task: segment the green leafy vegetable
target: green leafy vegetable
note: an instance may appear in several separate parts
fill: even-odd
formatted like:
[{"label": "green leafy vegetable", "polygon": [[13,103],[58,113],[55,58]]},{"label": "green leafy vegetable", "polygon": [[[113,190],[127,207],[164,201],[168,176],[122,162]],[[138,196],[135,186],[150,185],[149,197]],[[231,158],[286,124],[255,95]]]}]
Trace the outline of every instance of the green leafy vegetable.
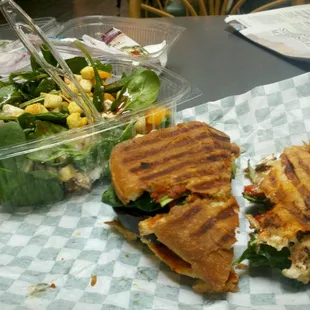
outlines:
[{"label": "green leafy vegetable", "polygon": [[40,96],[41,93],[48,93],[57,88],[56,83],[50,78],[46,78],[42,79],[35,90],[33,94],[33,96],[37,97]]},{"label": "green leafy vegetable", "polygon": [[104,164],[110,157],[110,155],[114,146],[121,142],[132,138],[135,136],[134,123],[130,123],[124,128],[122,127],[116,128],[112,131],[105,132],[101,134],[98,138],[95,143],[91,144],[89,148],[85,148],[81,151],[75,150],[71,152],[71,156],[73,164],[80,170],[84,171],[88,171],[93,169],[99,166],[104,166]]},{"label": "green leafy vegetable", "polygon": [[35,117],[38,120],[44,121],[48,121],[54,123],[58,123],[64,125],[66,124],[66,119],[68,115],[68,114],[57,112],[50,112],[48,113],[44,113],[36,114]]},{"label": "green leafy vegetable", "polygon": [[268,206],[271,206],[272,204],[272,203],[268,198],[263,195],[251,195],[243,192],[242,194],[244,198],[251,202],[256,204],[260,204]]},{"label": "green leafy vegetable", "polygon": [[96,59],[94,59],[94,63],[96,68],[99,70],[104,71],[110,73],[111,73],[112,69],[112,65],[110,64],[103,64],[100,60]]},{"label": "green leafy vegetable", "polygon": [[160,87],[160,82],[159,78],[156,73],[150,70],[146,70],[139,74],[135,76],[131,79],[124,85],[124,89],[129,93],[129,100],[126,106],[125,110],[136,111],[145,108],[149,106],[155,102],[158,96],[159,91]]},{"label": "green leafy vegetable", "polygon": [[35,131],[32,133],[28,135],[28,139],[35,139],[45,137],[62,132],[66,131],[67,129],[64,127],[60,125],[54,124],[53,123],[39,120],[36,120],[35,123]]},{"label": "green leafy vegetable", "polygon": [[25,135],[22,129],[18,123],[14,122],[9,122],[0,126],[0,147],[8,146],[14,144],[22,143],[26,141]]},{"label": "green leafy vegetable", "polygon": [[23,129],[35,129],[36,123],[35,125],[36,118],[33,114],[27,113],[22,113],[17,119],[20,125]]},{"label": "green leafy vegetable", "polygon": [[74,74],[80,74],[80,71],[85,67],[88,65],[87,62],[84,57],[75,57],[73,58],[67,59],[66,62],[69,67]]},{"label": "green leafy vegetable", "polygon": [[233,161],[232,164],[231,175],[231,179],[235,179],[236,175],[236,171],[237,169],[235,161]]},{"label": "green leafy vegetable", "polygon": [[121,90],[126,83],[128,83],[129,80],[145,71],[147,69],[141,68],[139,68],[137,69],[129,75],[127,75],[123,73],[122,78],[119,80],[111,83],[105,86],[105,92],[111,93],[115,93]]},{"label": "green leafy vegetable", "polygon": [[248,169],[247,174],[252,183],[255,183],[256,177],[255,169],[251,166],[250,160],[248,160]]},{"label": "green leafy vegetable", "polygon": [[258,244],[256,240],[257,235],[253,233],[249,242],[248,241],[248,246],[241,256],[241,257],[234,261],[234,266],[240,263],[247,258],[253,267],[264,266],[270,266],[270,267],[282,270],[290,267],[291,261],[289,260],[290,252],[288,248],[284,248],[280,251],[278,251],[274,248],[266,244]]},{"label": "green leafy vegetable", "polygon": [[119,200],[113,187],[112,184],[110,184],[106,191],[103,193],[102,198],[102,202],[110,205],[114,207],[122,207],[124,206],[122,202]]},{"label": "green leafy vegetable", "polygon": [[166,196],[162,197],[159,202],[162,207],[166,206],[168,204],[174,200],[174,198],[170,198],[167,194]]},{"label": "green leafy vegetable", "polygon": [[3,178],[0,178],[2,184],[0,185],[0,198],[2,195],[2,202],[5,207],[39,206],[62,200],[64,196],[64,191],[60,182],[55,179],[45,179],[41,177],[37,178],[30,174],[26,174],[20,173],[5,184],[5,190],[1,191],[1,186],[3,183]]},{"label": "green leafy vegetable", "polygon": [[50,51],[48,47],[44,44],[43,43],[40,47],[42,53],[45,60],[50,64],[56,67],[58,63],[57,61]]},{"label": "green leafy vegetable", "polygon": [[0,109],[3,105],[7,104],[11,104],[16,105],[23,100],[23,98],[14,85],[10,84],[9,85],[3,86],[0,89]]},{"label": "green leafy vegetable", "polygon": [[23,104],[19,104],[20,109],[21,108],[24,108],[28,106],[29,105],[40,102],[40,101],[44,101],[45,97],[46,96],[40,96],[35,98],[34,98],[22,103]]},{"label": "green leafy vegetable", "polygon": [[162,206],[158,203],[157,203],[150,197],[149,193],[146,192],[140,197],[135,201],[131,202],[127,205],[123,205],[121,201],[118,198],[112,185],[110,185],[107,190],[103,193],[102,198],[102,202],[103,202],[110,205],[114,207],[121,207],[133,209],[137,209],[146,212],[152,212],[163,209],[162,208]]}]

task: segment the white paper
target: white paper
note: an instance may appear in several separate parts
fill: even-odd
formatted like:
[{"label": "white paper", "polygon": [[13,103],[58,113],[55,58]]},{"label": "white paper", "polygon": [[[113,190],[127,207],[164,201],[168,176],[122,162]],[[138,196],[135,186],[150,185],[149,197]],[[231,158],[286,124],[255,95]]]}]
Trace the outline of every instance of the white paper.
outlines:
[{"label": "white paper", "polygon": [[295,58],[308,59],[310,58],[310,5],[301,5],[280,9],[270,10],[268,11],[243,15],[236,15],[228,16],[225,21],[247,38],[259,44],[286,56]]}]

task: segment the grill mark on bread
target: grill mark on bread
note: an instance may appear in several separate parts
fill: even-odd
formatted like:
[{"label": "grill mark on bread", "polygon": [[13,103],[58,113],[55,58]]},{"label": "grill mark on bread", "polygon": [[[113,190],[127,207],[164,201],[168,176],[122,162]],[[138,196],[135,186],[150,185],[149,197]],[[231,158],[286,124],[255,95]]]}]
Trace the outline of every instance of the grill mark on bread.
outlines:
[{"label": "grill mark on bread", "polygon": [[227,244],[228,243],[230,247],[232,242],[233,244],[236,240],[234,231],[230,233],[226,233],[228,234],[222,236],[219,241],[218,243],[221,245],[223,244]]},{"label": "grill mark on bread", "polygon": [[[158,171],[154,173],[141,176],[140,180],[143,181],[149,181],[156,178],[167,175],[168,174],[174,171],[178,171],[179,169],[183,169],[185,166],[193,163],[193,159],[189,159],[191,160],[186,160],[178,163],[174,165],[170,166],[165,169]],[[198,164],[197,162],[194,169],[197,169],[200,165],[204,164],[217,161],[223,160],[227,158],[227,156],[222,154],[214,156],[212,156],[200,159]]]},{"label": "grill mark on bread", "polygon": [[[202,125],[202,123],[194,123],[187,126],[178,127],[176,130],[172,131],[159,131],[154,133],[153,136],[160,139],[160,140],[173,137],[174,136],[181,136],[180,132],[183,133],[188,133],[196,129],[196,128],[200,128],[204,130],[206,130],[207,125]],[[133,143],[130,142],[127,146],[124,147],[124,151],[130,151],[135,150],[143,146],[150,146],[150,145],[158,143],[158,140],[153,138],[152,135],[151,133],[149,137],[153,139],[144,140],[140,143],[139,138]]]},{"label": "grill mark on bread", "polygon": [[[152,167],[152,169],[158,165],[163,164],[161,163],[166,162],[182,158],[190,153],[187,149],[185,151],[174,154],[169,155],[160,159],[161,160],[151,160],[146,162]],[[201,148],[197,150],[191,151],[190,156],[202,154],[200,155],[205,158],[206,152],[204,151],[208,150],[210,151],[215,148],[208,146],[202,146]],[[139,156],[139,158],[134,158],[134,161],[131,157],[124,159],[124,163],[128,164],[132,162],[136,163],[135,162],[140,159],[145,158],[145,156]],[[133,173],[143,170],[146,168],[142,169],[142,167],[140,163],[137,167],[137,165],[131,168],[129,171]],[[224,149],[216,148],[216,151],[221,151],[226,153],[225,156],[229,158],[230,153]],[[212,159],[210,155],[210,157],[209,156],[211,162]],[[224,159],[224,155],[223,153],[223,157]],[[152,154],[154,155],[153,151]],[[214,155],[217,156],[219,155]],[[147,161],[142,161],[145,162]]]},{"label": "grill mark on bread", "polygon": [[200,226],[198,230],[191,235],[192,237],[196,237],[200,235],[204,234],[210,230],[212,228],[213,228],[218,221],[224,220],[236,214],[234,205],[231,205],[231,206],[221,211],[214,217],[208,220],[207,222]]},{"label": "grill mark on bread", "polygon": [[230,169],[231,168],[227,169],[227,166],[224,161],[219,162],[215,163],[211,166],[210,164],[207,169],[200,169],[194,172],[194,173],[191,171],[185,171],[174,179],[176,183],[177,182],[181,182],[194,176],[194,177],[198,177],[202,176],[211,175],[211,173],[215,172],[222,171],[222,174],[225,174],[230,177],[231,175]]},{"label": "grill mark on bread", "polygon": [[201,211],[203,207],[200,205],[196,206],[195,206],[189,209],[188,211],[184,212],[184,214],[179,218],[174,221],[185,221],[189,220]]},{"label": "grill mark on bread", "polygon": [[[155,148],[144,150],[137,154],[132,155],[128,154],[124,163],[128,164],[145,158],[149,156],[153,156],[159,154],[165,150],[165,152],[174,151],[178,148],[186,146],[193,143],[193,140],[195,140],[197,144],[200,143],[200,148],[197,153],[204,151],[204,152],[211,151],[214,149],[221,150],[230,150],[230,142],[227,145],[216,140],[214,140],[212,136],[205,136],[206,140],[202,140],[197,136],[195,136],[190,138],[188,137],[172,143],[170,142]],[[187,149],[186,152],[179,153],[181,158],[181,155],[185,155],[189,154]],[[166,160],[170,160],[169,156],[164,158]],[[131,149],[126,151],[133,151]],[[170,155],[173,156],[175,155]]]},{"label": "grill mark on bread", "polygon": [[280,158],[282,163],[284,167],[284,172],[288,178],[293,184],[303,199],[304,202],[308,210],[310,209],[310,193],[308,189],[301,183],[297,175],[296,176],[295,168],[293,164],[289,159],[287,155],[283,154],[282,154]]}]

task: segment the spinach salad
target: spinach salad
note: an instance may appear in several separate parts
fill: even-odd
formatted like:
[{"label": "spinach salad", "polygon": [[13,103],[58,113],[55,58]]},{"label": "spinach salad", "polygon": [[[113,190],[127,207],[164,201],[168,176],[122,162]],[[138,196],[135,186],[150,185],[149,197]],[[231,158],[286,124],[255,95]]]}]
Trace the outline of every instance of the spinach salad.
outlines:
[{"label": "spinach salad", "polygon": [[[42,138],[47,138],[64,133],[72,129],[81,128],[88,125],[88,120],[83,111],[65,92],[61,91],[57,85],[39,65],[32,59],[32,71],[12,73],[6,81],[0,81],[0,205],[13,212],[16,207],[29,206],[38,206],[62,200],[68,193],[84,190],[90,191],[96,181],[109,175],[108,162],[112,148],[120,142],[162,127],[170,126],[170,115],[167,109],[153,106],[146,116],[138,117],[115,128],[82,138],[84,133],[80,133],[81,139],[70,142],[54,145],[40,149],[40,145],[44,143]],[[102,116],[102,122],[150,107],[156,102],[160,87],[160,80],[156,73],[151,70],[140,67],[128,74],[124,73],[121,77],[116,80],[112,73],[113,68],[111,64],[104,64],[86,54],[86,58],[82,57],[76,57],[65,60],[91,101]],[[16,144],[24,144],[35,141],[38,150],[23,153],[22,155],[2,156],[3,150]],[[46,61],[57,67],[56,60],[45,47],[41,46],[42,53]],[[66,78],[62,77],[68,86],[75,94],[79,95],[77,89]]]}]

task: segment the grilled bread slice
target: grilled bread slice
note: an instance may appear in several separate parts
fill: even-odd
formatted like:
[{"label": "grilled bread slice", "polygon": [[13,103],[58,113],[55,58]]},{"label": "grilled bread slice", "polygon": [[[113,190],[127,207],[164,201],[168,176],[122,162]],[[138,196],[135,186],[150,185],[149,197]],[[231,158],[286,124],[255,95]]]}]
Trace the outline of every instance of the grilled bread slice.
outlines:
[{"label": "grilled bread slice", "polygon": [[139,227],[141,235],[155,234],[158,240],[184,260],[190,264],[193,271],[198,277],[210,285],[214,291],[221,291],[225,286],[230,276],[233,259],[233,252],[232,245],[236,242],[235,233],[235,229],[239,226],[238,214],[239,208],[235,200],[232,196],[230,199],[224,202],[215,201],[208,199],[197,199],[193,202],[178,206],[173,207],[168,214],[160,214],[152,218],[147,219],[139,223]]},{"label": "grilled bread slice", "polygon": [[268,169],[261,180],[258,185],[260,191],[264,193],[275,205],[268,211],[256,220],[256,225],[259,230],[259,239],[280,250],[296,240],[296,236],[297,232],[303,232],[310,231],[310,147],[306,145],[304,146],[292,146],[285,149],[278,160],[271,161],[268,165]]},{"label": "grilled bread slice", "polygon": [[212,197],[219,200],[230,198],[232,160],[239,156],[239,147],[230,143],[230,138],[225,134],[201,122],[188,122],[169,128],[153,132],[143,137],[126,141],[117,145],[112,151],[110,163],[112,182],[118,197],[125,205],[141,196],[145,192],[153,193],[153,198],[158,198],[162,195],[167,195],[172,198],[177,197],[186,191]]},{"label": "grilled bread slice", "polygon": [[[118,197],[125,206],[136,200],[146,192],[157,202],[163,197],[167,196],[174,199],[183,195],[183,203],[176,202],[177,206],[170,205],[164,214],[159,214],[139,222],[140,239],[147,244],[152,251],[175,271],[199,279],[199,283],[194,286],[195,291],[220,292],[236,289],[237,277],[232,269],[233,253],[232,245],[236,241],[235,230],[238,226],[238,206],[235,199],[231,195],[232,161],[239,156],[239,147],[231,142],[229,136],[202,122],[189,122],[154,132],[142,137],[120,143],[113,149],[110,160],[110,165],[113,187]],[[160,244],[145,240],[144,236],[155,235]]]}]

